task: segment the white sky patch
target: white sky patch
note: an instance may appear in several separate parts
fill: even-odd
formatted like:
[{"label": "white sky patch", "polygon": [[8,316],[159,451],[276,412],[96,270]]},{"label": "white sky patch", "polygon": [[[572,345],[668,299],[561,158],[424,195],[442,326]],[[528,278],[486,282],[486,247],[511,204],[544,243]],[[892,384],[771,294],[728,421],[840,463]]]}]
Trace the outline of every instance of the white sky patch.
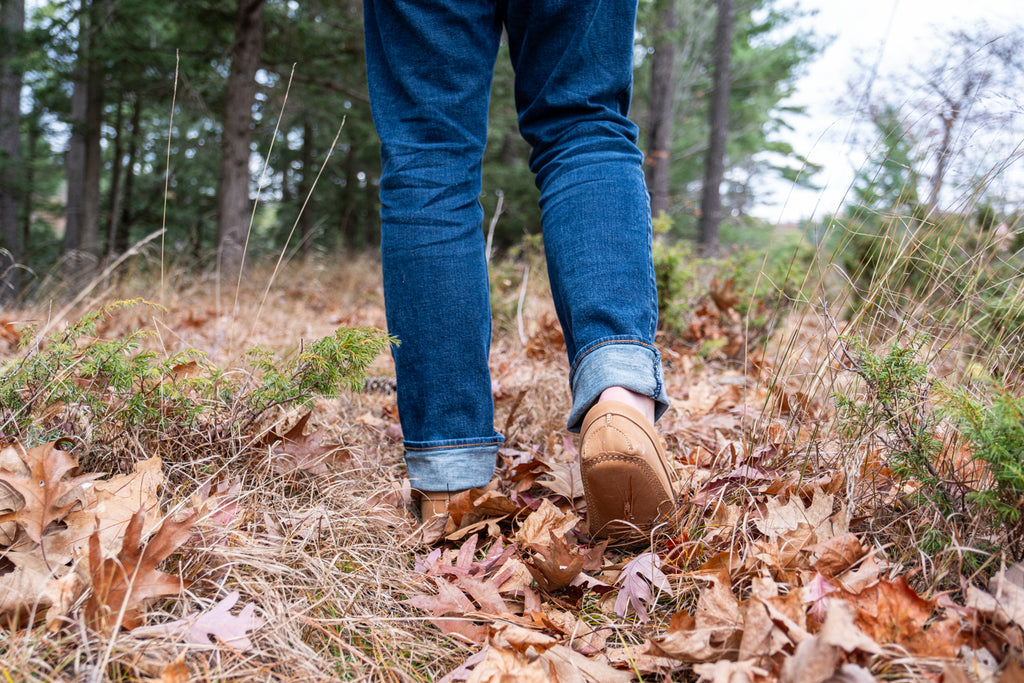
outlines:
[{"label": "white sky patch", "polygon": [[1024,2],[1017,0],[860,0],[853,2],[838,0],[795,0],[801,8],[817,11],[816,15],[804,20],[804,24],[818,36],[834,36],[833,40],[807,68],[806,73],[798,82],[796,95],[789,102],[806,107],[808,116],[789,119],[795,130],[785,136],[797,150],[825,168],[814,180],[825,187],[819,191],[796,189],[784,182],[770,184],[760,190],[758,205],[752,209],[752,214],[772,222],[791,222],[835,212],[840,208],[866,155],[862,125],[854,114],[865,98],[864,88],[850,93],[847,84],[867,67],[877,66],[879,75],[905,73],[942,49],[942,38],[951,30],[973,28],[983,21],[995,32],[1001,27],[1024,27]]}]

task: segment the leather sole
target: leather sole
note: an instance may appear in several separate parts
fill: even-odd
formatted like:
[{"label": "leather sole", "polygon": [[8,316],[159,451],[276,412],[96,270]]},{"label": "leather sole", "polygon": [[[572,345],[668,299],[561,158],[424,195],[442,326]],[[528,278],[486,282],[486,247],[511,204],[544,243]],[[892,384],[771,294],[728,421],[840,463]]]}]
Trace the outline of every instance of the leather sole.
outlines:
[{"label": "leather sole", "polygon": [[593,538],[606,537],[614,540],[641,539],[658,523],[669,518],[674,510],[675,502],[667,460],[652,426],[638,411],[622,403],[606,401],[594,406],[586,416],[581,432],[581,472],[588,511],[588,531]]}]

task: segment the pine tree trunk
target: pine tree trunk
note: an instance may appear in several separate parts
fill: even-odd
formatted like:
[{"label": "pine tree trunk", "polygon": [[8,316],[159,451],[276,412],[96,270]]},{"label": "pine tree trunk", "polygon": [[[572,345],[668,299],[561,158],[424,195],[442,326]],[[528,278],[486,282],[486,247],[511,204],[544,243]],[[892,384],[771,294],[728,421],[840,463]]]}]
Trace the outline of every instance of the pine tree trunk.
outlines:
[{"label": "pine tree trunk", "polygon": [[218,271],[224,275],[237,274],[244,262],[244,252],[250,212],[249,185],[250,180],[249,165],[252,116],[252,109],[256,91],[255,75],[259,66],[263,40],[263,20],[264,0],[238,0],[234,43],[231,50],[231,65],[226,87],[221,148],[221,157],[217,209]]},{"label": "pine tree trunk", "polygon": [[0,4],[0,248],[0,301],[8,300],[16,295],[20,287],[19,269],[15,267],[21,259],[23,249],[19,220],[22,192],[20,107],[21,103],[22,73],[12,62],[17,56],[18,37],[23,32],[25,15],[24,0],[3,0]]},{"label": "pine tree trunk", "polygon": [[130,131],[126,161],[124,165],[124,179],[120,214],[113,237],[113,251],[118,254],[123,253],[128,249],[130,238],[130,230],[135,218],[133,211],[135,176],[134,168],[138,153],[141,119],[142,104],[137,93],[132,100],[132,113],[129,125]]},{"label": "pine tree trunk", "polygon": [[109,189],[108,202],[110,208],[107,228],[106,251],[106,257],[110,259],[116,255],[116,237],[119,227],[121,216],[120,206],[122,199],[122,184],[124,161],[123,137],[124,133],[124,102],[122,93],[121,100],[118,104],[114,127],[113,146],[113,154],[111,166],[111,177]]},{"label": "pine tree trunk", "polygon": [[724,175],[725,155],[729,116],[729,98],[731,86],[731,57],[734,11],[733,0],[717,0],[718,12],[715,33],[713,91],[709,110],[710,138],[706,158],[699,227],[699,241],[702,252],[706,255],[714,255],[718,249],[721,214],[721,201],[720,190]]},{"label": "pine tree trunk", "polygon": [[676,0],[660,0],[660,6],[657,11],[659,30],[654,42],[654,52],[651,58],[651,80],[649,91],[648,147],[645,160],[648,189],[651,196],[652,215],[656,218],[670,209],[670,158],[675,110],[675,76],[677,15]]},{"label": "pine tree trunk", "polygon": [[[313,145],[314,129],[307,114],[303,119],[303,140],[301,154],[302,173],[297,204],[301,209],[311,195],[313,181],[315,177]],[[305,206],[298,218],[300,239],[299,250],[300,255],[303,260],[308,259],[311,254],[313,223],[312,219],[313,213],[310,206]]]},{"label": "pine tree trunk", "polygon": [[99,250],[99,219],[100,177],[102,169],[101,147],[103,94],[103,70],[96,55],[101,25],[96,19],[103,0],[82,0],[80,16],[80,46],[71,103],[71,134],[66,164],[68,193],[66,211],[67,220],[62,248],[71,287],[76,287],[93,272],[98,262]]}]

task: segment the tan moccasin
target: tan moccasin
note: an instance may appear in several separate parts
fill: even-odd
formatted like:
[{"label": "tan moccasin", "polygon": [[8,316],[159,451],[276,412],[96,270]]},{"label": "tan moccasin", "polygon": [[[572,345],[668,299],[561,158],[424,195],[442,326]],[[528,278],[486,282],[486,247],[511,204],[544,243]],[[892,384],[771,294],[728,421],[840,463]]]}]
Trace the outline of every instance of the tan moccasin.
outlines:
[{"label": "tan moccasin", "polygon": [[676,505],[666,456],[652,425],[641,413],[629,406],[615,401],[603,401],[592,407],[585,417],[581,431],[581,471],[588,514],[588,529],[591,536],[623,540],[631,538],[639,540],[658,522],[670,517]]},{"label": "tan moccasin", "polygon": [[428,522],[434,518],[440,516],[446,516],[448,513],[448,502],[453,494],[446,491],[435,492],[419,491],[419,497],[420,517],[422,522]]}]

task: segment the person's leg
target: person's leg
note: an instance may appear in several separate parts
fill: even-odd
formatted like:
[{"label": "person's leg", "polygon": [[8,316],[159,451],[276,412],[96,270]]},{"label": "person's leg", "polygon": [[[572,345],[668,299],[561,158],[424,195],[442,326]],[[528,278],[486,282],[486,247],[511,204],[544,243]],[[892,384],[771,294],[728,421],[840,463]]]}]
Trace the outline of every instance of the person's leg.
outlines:
[{"label": "person's leg", "polygon": [[591,534],[640,539],[651,526],[671,513],[674,501],[669,467],[652,423],[667,407],[660,356],[653,343],[657,322],[657,297],[652,259],[650,210],[635,126],[627,117],[631,88],[636,0],[539,0],[510,3],[507,21],[521,131],[533,148],[530,162],[540,188],[545,250],[554,300],[566,340],[573,404],[568,420],[569,430],[581,432],[580,459]]},{"label": "person's leg", "polygon": [[409,476],[414,489],[435,492],[455,491],[485,485],[492,477],[500,436],[495,432],[488,361],[491,321],[480,203],[481,161],[486,138],[489,92],[501,28],[492,0],[441,2],[430,0],[364,0],[368,84],[374,121],[382,143],[381,210],[383,271],[388,329],[400,342],[393,350],[396,367],[399,409]]},{"label": "person's leg", "polygon": [[538,0],[509,3],[507,22],[511,57],[516,73],[516,97],[522,135],[533,147],[531,162],[540,190],[546,257],[556,309],[565,334],[574,402],[567,425],[578,432],[587,412],[610,387],[629,392],[642,413],[647,399],[653,402],[655,417],[667,409],[660,355],[653,345],[657,319],[657,297],[651,253],[651,226],[648,196],[642,171],[642,155],[636,146],[637,128],[627,117],[631,91],[636,0]]}]

